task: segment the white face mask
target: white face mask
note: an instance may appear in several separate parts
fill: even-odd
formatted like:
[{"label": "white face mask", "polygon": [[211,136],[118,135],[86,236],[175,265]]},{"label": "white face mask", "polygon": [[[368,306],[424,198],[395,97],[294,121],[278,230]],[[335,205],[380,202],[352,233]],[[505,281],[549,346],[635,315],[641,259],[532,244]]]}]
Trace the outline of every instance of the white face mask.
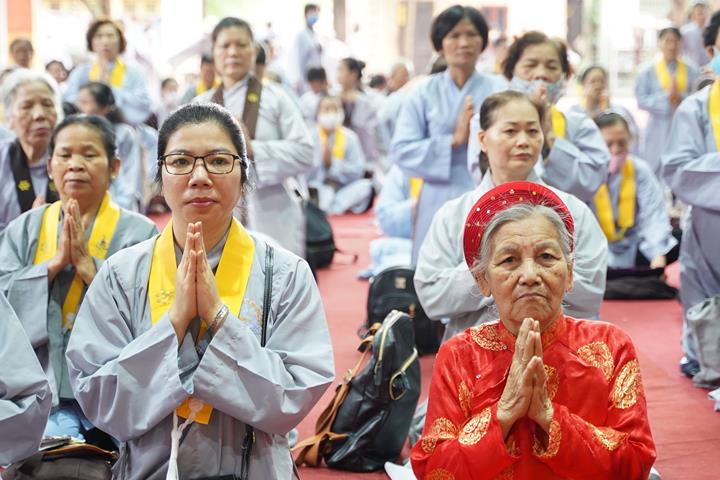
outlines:
[{"label": "white face mask", "polygon": [[335,128],[341,125],[344,119],[344,115],[340,112],[324,112],[318,114],[318,124],[325,129],[330,130]]}]

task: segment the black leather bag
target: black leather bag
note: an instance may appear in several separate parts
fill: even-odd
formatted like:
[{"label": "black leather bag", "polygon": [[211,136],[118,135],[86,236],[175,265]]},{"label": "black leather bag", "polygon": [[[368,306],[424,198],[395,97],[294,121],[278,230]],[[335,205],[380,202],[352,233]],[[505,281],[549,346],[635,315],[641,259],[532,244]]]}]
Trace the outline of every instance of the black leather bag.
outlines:
[{"label": "black leather bag", "polygon": [[308,201],[305,205],[306,227],[306,259],[314,274],[319,269],[329,267],[333,260],[336,249],[332,227],[325,212],[318,207],[314,202]]},{"label": "black leather bag", "polygon": [[638,300],[671,299],[677,298],[678,293],[677,289],[667,284],[664,279],[664,269],[660,268],[653,269],[638,267],[630,269],[608,269],[604,299],[613,300]]},{"label": "black leather bag", "polygon": [[420,355],[438,352],[444,327],[442,323],[430,320],[423,310],[416,293],[413,281],[415,271],[410,267],[389,267],[379,273],[371,279],[368,295],[366,328],[385,319],[392,310],[397,310],[407,313],[413,320],[415,339],[417,349]]},{"label": "black leather bag", "polygon": [[78,444],[74,445],[66,445],[40,452],[21,462],[13,465],[6,471],[2,473],[2,479],[9,480],[110,480],[112,476],[111,468],[117,458],[116,452],[111,452],[89,444]]},{"label": "black leather bag", "polygon": [[393,310],[381,325],[377,324],[372,327],[360,347],[363,355],[357,365],[347,373],[343,383],[338,386],[334,398],[318,420],[314,436],[298,444],[293,451],[299,451],[295,465],[319,466],[322,458],[330,468],[361,472],[368,472],[382,469],[387,461],[395,460],[401,453],[420,394],[420,369],[417,351],[414,345],[413,321],[409,315]]}]

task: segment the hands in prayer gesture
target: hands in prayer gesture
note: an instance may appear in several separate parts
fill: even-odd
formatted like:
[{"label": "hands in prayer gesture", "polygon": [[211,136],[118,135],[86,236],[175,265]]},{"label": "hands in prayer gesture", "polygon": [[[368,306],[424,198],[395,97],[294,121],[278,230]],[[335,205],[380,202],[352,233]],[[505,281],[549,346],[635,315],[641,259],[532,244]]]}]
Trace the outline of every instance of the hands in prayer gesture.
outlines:
[{"label": "hands in prayer gesture", "polygon": [[546,375],[542,359],[542,346],[539,322],[529,318],[525,318],[518,333],[513,357],[505,387],[497,406],[497,418],[501,426],[504,438],[506,438],[516,421],[526,416],[532,420],[547,433],[553,416],[553,407],[548,395],[546,385]]},{"label": "hands in prayer gesture", "polygon": [[85,238],[85,225],[83,224],[79,206],[76,200],[70,199],[65,208],[62,230],[56,254],[48,263],[48,279],[51,283],[57,275],[61,271],[68,265],[73,265],[76,271],[86,285],[91,283],[97,271],[94,261],[89,253]]},{"label": "hands in prayer gesture", "polygon": [[452,147],[455,148],[467,144],[470,131],[470,122],[474,114],[474,106],[472,96],[466,96],[464,100],[464,104],[458,116],[451,143]]},{"label": "hands in prayer gesture", "polygon": [[204,245],[201,221],[194,223],[188,223],[184,249],[181,261],[177,269],[175,299],[168,312],[179,341],[182,342],[190,322],[198,315],[209,325],[222,306],[213,272],[209,264]]}]

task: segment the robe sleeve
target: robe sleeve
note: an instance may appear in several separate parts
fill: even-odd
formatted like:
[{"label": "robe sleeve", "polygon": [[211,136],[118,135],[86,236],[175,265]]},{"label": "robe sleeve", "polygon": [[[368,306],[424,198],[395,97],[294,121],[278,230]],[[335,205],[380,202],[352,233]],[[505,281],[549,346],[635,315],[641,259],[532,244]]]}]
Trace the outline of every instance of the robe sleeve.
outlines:
[{"label": "robe sleeve", "polygon": [[117,205],[128,210],[137,212],[142,202],[142,189],[143,183],[142,156],[141,145],[139,135],[132,128],[127,125],[121,124],[116,127],[118,143],[118,155],[121,161],[120,171],[118,176],[111,182],[111,192],[113,200]]},{"label": "robe sleeve", "polygon": [[654,66],[650,65],[643,70],[638,76],[635,87],[635,95],[637,102],[639,108],[648,112],[652,115],[670,116],[672,113],[669,94],[658,84],[655,73]]},{"label": "robe sleeve", "polygon": [[647,259],[651,260],[659,255],[665,255],[677,244],[677,240],[672,236],[672,230],[665,204],[665,197],[661,186],[654,174],[646,164],[641,164],[636,167],[637,186],[636,191],[639,210],[636,223],[639,231],[641,240],[639,246],[639,250]]},{"label": "robe sleeve", "polygon": [[264,432],[283,435],[297,425],[315,404],[334,378],[333,358],[330,338],[319,294],[308,265],[298,259],[284,264],[274,273],[272,294],[278,298],[275,311],[270,314],[267,345],[264,349],[247,324],[231,314],[209,344],[193,376],[194,396],[231,416]]},{"label": "robe sleeve", "polygon": [[117,104],[130,124],[135,125],[143,123],[151,113],[151,101],[146,86],[146,82],[141,71],[136,67],[132,65],[127,65],[125,78],[122,86],[112,88]]},{"label": "robe sleeve", "polygon": [[462,223],[465,217],[460,218],[455,215],[457,203],[451,202],[444,205],[436,214],[420,249],[414,280],[415,287],[423,308],[429,317],[436,320],[446,317],[453,317],[463,313],[478,312],[484,307],[494,303],[491,297],[483,297],[462,255],[462,236],[453,232],[462,232]]},{"label": "robe sleeve", "polygon": [[[720,197],[717,193],[720,168],[720,154],[716,151],[708,151],[704,130],[706,122],[710,123],[702,109],[707,109],[707,101],[700,101],[700,97],[691,97],[683,102],[677,110],[673,119],[666,152],[662,157],[664,179],[669,185],[674,193],[685,203],[691,205],[698,205],[711,210],[720,210]],[[704,90],[702,98],[706,98]]]},{"label": "robe sleeve", "polygon": [[565,406],[553,402],[554,414],[546,447],[536,440],[532,453],[562,478],[619,478],[631,480],[646,480],[655,459],[655,447],[650,430],[639,365],[634,348],[629,338],[618,329],[613,329],[611,342],[616,348],[608,401],[607,420],[603,425],[594,425],[568,410]]},{"label": "robe sleeve", "polygon": [[477,113],[470,119],[470,129],[467,153],[467,163],[468,171],[475,184],[479,184],[482,180],[482,173],[480,168],[479,157],[481,150],[478,135],[480,129],[479,120],[479,113]]},{"label": "robe sleeve", "polygon": [[346,142],[345,159],[332,159],[331,166],[326,173],[326,177],[342,185],[348,184],[363,177],[365,169],[365,157],[358,138],[356,134],[348,129],[345,130]]},{"label": "robe sleeve", "polygon": [[44,431],[51,405],[51,393],[48,381],[29,342],[15,314],[5,298],[0,294],[0,370],[0,466],[26,458],[37,451]]},{"label": "robe sleeve", "polygon": [[568,138],[557,138],[545,161],[543,180],[559,189],[572,194],[584,201],[589,201],[593,199],[596,191],[607,176],[607,168],[610,158],[606,145],[597,126],[590,118],[583,114],[566,114]]},{"label": "robe sleeve", "polygon": [[313,145],[310,133],[295,101],[279,87],[272,89],[278,100],[277,116],[272,121],[279,134],[279,139],[271,140],[252,139],[252,147],[254,154],[254,162],[258,177],[259,186],[266,186],[280,184],[287,178],[303,174],[310,170],[314,165]]},{"label": "robe sleeve", "polygon": [[502,430],[496,416],[497,404],[478,405],[471,408],[472,393],[471,389],[476,375],[466,371],[467,359],[460,358],[446,342],[440,350],[435,363],[431,380],[427,414],[422,436],[411,450],[411,464],[417,479],[432,478],[454,478],[493,479],[520,458],[509,451],[503,438]]},{"label": "robe sleeve", "polygon": [[177,337],[167,314],[162,317],[156,325],[134,338],[134,331],[137,327],[130,322],[138,316],[132,305],[131,297],[136,294],[135,289],[124,283],[116,271],[117,265],[107,261],[95,277],[86,294],[78,313],[66,353],[69,375],[75,397],[88,419],[97,427],[123,442],[140,437],[173,412],[192,392],[185,388],[182,378],[197,360],[187,356],[196,355],[187,338],[182,345],[186,348],[179,348]]},{"label": "robe sleeve", "polygon": [[412,234],[413,201],[410,197],[408,181],[397,166],[393,166],[386,177],[375,207],[375,215],[381,229],[386,236],[392,237],[411,238]]},{"label": "robe sleeve", "polygon": [[390,147],[390,155],[393,163],[397,165],[409,176],[422,178],[426,180],[444,182],[449,180],[451,171],[452,149],[452,133],[444,134],[435,133],[430,135],[424,100],[425,90],[421,85],[412,92],[402,106]]}]

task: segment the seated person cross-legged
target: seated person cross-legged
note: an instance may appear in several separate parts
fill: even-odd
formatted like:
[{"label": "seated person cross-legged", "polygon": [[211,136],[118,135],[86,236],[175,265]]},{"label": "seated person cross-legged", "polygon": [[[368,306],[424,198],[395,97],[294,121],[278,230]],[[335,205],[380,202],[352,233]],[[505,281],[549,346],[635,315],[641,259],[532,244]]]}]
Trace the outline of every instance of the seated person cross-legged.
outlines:
[{"label": "seated person cross-legged", "polygon": [[446,342],[440,349],[431,380],[427,419],[422,437],[412,449],[411,464],[419,479],[480,479],[507,478],[542,480],[547,479],[647,479],[656,455],[649,424],[637,355],[630,339],[620,328],[605,322],[577,319],[564,315],[561,299],[573,284],[573,218],[563,201],[547,187],[529,182],[509,182],[489,191],[472,207],[465,223],[463,243],[465,260],[484,295],[494,297],[500,320],[470,328]]}]

